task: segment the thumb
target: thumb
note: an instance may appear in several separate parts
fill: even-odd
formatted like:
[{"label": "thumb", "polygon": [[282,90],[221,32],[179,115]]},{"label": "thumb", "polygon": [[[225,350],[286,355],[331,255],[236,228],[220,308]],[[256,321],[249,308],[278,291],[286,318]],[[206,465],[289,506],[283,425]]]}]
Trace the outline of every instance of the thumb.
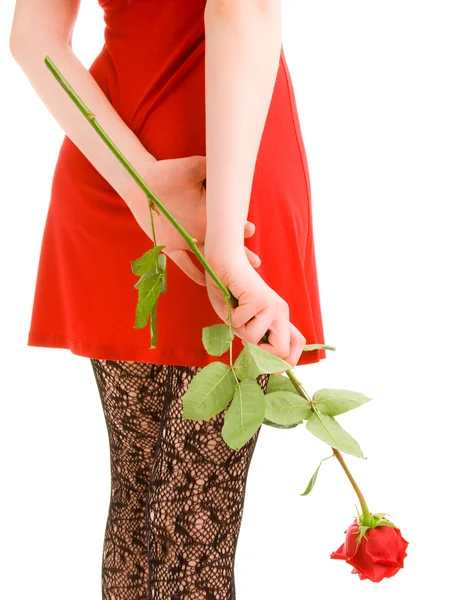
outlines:
[{"label": "thumb", "polygon": [[205,277],[205,273],[201,271],[196,267],[194,263],[185,250],[175,250],[167,254],[173,261],[187,276],[200,285],[206,286]]}]

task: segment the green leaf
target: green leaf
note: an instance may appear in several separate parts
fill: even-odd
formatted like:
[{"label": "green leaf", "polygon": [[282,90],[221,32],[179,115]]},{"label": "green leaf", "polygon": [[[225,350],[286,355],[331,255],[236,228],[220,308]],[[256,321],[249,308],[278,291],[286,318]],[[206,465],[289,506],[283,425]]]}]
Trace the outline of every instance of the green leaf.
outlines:
[{"label": "green leaf", "polygon": [[316,482],[317,476],[322,463],[320,461],[320,463],[315,471],[308,484],[304,492],[299,495],[303,496],[309,494],[312,490]]},{"label": "green leaf", "polygon": [[233,449],[238,450],[251,438],[263,422],[265,411],[265,396],[259,384],[253,379],[245,379],[237,386],[231,403],[224,417],[224,424],[222,428],[222,436],[225,442]]},{"label": "green leaf", "polygon": [[341,389],[321,389],[315,392],[312,399],[318,411],[319,411],[324,415],[334,416],[348,411],[358,407],[372,399],[360,393]]},{"label": "green leaf", "polygon": [[308,401],[303,398],[299,394],[285,391],[275,391],[265,395],[266,407],[265,416],[272,421],[283,425],[300,424],[302,420],[307,419],[311,416],[312,409]]},{"label": "green leaf", "polygon": [[293,428],[298,426],[298,423],[293,424],[289,425],[282,425],[271,421],[265,417],[262,424],[266,425],[281,429],[288,429]]},{"label": "green leaf", "polygon": [[216,324],[202,329],[202,341],[205,348],[210,355],[217,356],[224,354],[224,352],[230,348],[230,343],[234,337],[233,331],[228,325],[224,324]]},{"label": "green leaf", "polygon": [[363,515],[360,514],[358,506],[355,503],[354,507],[355,506],[357,514],[357,522],[360,524],[362,524],[362,519]]},{"label": "green leaf", "polygon": [[374,527],[385,526],[390,526],[396,528],[397,528],[397,526],[391,522],[390,522],[386,520],[380,520],[375,523]]},{"label": "green leaf", "polygon": [[161,274],[161,289],[162,293],[166,293],[166,270],[165,272],[166,264],[166,255],[161,252],[158,256],[158,262],[152,265],[152,266],[148,272],[140,276],[140,278],[134,285],[135,288],[138,289],[144,280],[155,275],[159,273]]},{"label": "green leaf", "polygon": [[335,351],[336,349],[335,347],[323,344],[310,344],[304,346],[303,351],[311,351],[319,349],[323,349]]},{"label": "green leaf", "polygon": [[214,362],[208,364],[200,371],[196,374],[183,397],[183,419],[200,420],[208,420],[224,409],[233,397],[237,383],[230,366],[221,362]]},{"label": "green leaf", "polygon": [[156,306],[154,306],[151,312],[151,342],[150,349],[152,349],[156,347],[157,343],[157,339],[156,318]]},{"label": "green leaf", "polygon": [[142,274],[140,278],[134,285],[135,289],[139,289],[140,286],[144,280],[156,274],[154,272],[150,272],[143,275]]},{"label": "green leaf", "polygon": [[[158,264],[158,268],[160,272],[164,272],[166,271],[167,257],[167,255],[161,252],[159,253],[157,262]],[[162,246],[159,248],[163,248],[166,246]]]},{"label": "green leaf", "polygon": [[371,528],[370,527],[363,525],[359,525],[358,533],[356,532],[357,535],[356,544],[358,547],[361,542],[361,541],[365,535],[367,530]]},{"label": "green leaf", "polygon": [[155,269],[157,263],[159,251],[166,246],[154,246],[153,248],[146,252],[139,258],[131,262],[131,266],[132,270],[135,275],[143,275],[147,273],[152,269]]},{"label": "green leaf", "polygon": [[325,442],[332,447],[352,455],[363,458],[362,450],[356,440],[345,431],[333,417],[323,414],[313,413],[306,423],[306,428],[315,436]]},{"label": "green leaf", "polygon": [[139,288],[138,293],[138,301],[143,305],[145,312],[146,310],[149,315],[157,302],[158,297],[161,292],[161,274],[158,274],[145,279],[142,283]]},{"label": "green leaf", "polygon": [[132,326],[135,328],[142,328],[146,326],[148,322],[149,316],[149,312],[147,311],[142,303],[138,301],[136,308],[135,321],[134,325]]},{"label": "green leaf", "polygon": [[373,513],[375,514],[371,514],[371,527],[386,526],[390,526],[396,528],[397,528],[395,524],[388,520],[385,515],[388,513]]},{"label": "green leaf", "polygon": [[385,519],[388,513],[384,512],[381,512],[377,513],[372,513],[373,518],[374,517],[378,517],[379,519],[383,518]]},{"label": "green leaf", "polygon": [[234,366],[237,377],[241,380],[248,379],[256,379],[261,374],[265,373],[267,374],[285,371],[293,366],[280,358],[260,348],[258,345],[247,342],[235,362]]},{"label": "green leaf", "polygon": [[310,493],[314,486],[316,482],[317,476],[322,463],[327,460],[333,457],[334,457],[333,453],[332,455],[325,458],[321,460],[318,466],[308,484],[307,487],[304,492],[299,495],[304,496]]},{"label": "green leaf", "polygon": [[161,293],[166,293],[166,283],[167,277],[166,272],[160,274],[160,289]]},{"label": "green leaf", "polygon": [[155,276],[160,276],[160,287],[161,293],[166,293],[166,283],[167,275],[165,270],[166,264],[166,255],[162,253],[158,255],[158,261],[153,263],[149,271],[141,275],[138,281],[134,285],[135,288],[139,290],[142,283],[146,280]]},{"label": "green leaf", "polygon": [[267,394],[278,391],[286,391],[292,393],[298,394],[298,393],[291,380],[287,377],[283,375],[277,375],[273,372],[269,377],[267,386],[266,391]]}]

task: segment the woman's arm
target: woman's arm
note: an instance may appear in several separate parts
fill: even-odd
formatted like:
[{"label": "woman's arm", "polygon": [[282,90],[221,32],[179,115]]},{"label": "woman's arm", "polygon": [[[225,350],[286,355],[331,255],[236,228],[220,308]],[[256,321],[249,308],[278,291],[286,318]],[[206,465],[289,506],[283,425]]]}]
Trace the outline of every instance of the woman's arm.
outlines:
[{"label": "woman's arm", "polygon": [[[74,54],[72,48],[72,34],[81,0],[17,0],[10,36],[10,49],[13,56],[24,72],[37,93],[71,140],[130,207],[137,201],[137,183],[102,140],[57,81],[44,63],[44,59],[47,54],[70,84],[96,116],[99,123],[138,172],[148,173],[150,162],[157,162],[117,113],[93,77]],[[143,191],[141,200],[146,199]],[[152,189],[152,184],[146,181]]]},{"label": "woman's arm", "polygon": [[205,64],[206,92],[207,222],[205,253],[211,259],[242,254],[244,245],[243,230],[247,217],[256,159],[274,87],[280,59],[282,22],[280,0],[207,0],[204,17],[206,44]]}]

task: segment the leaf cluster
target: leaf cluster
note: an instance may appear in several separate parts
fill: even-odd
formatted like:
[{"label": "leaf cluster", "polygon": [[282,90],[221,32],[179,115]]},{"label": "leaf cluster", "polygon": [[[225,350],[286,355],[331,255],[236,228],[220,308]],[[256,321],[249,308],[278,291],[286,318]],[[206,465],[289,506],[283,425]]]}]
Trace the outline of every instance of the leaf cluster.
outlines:
[{"label": "leaf cluster", "polygon": [[151,344],[150,349],[155,348],[157,343],[156,318],[156,306],[160,294],[166,292],[166,282],[167,278],[166,269],[166,255],[160,251],[166,246],[155,246],[137,259],[131,262],[131,267],[134,274],[140,276],[139,280],[135,283],[134,287],[138,290],[138,297],[136,309],[134,328],[144,328],[148,323],[150,317],[150,322]]},{"label": "leaf cluster", "polygon": [[[207,420],[226,409],[222,432],[223,438],[230,447],[238,450],[253,436],[262,424],[282,429],[294,428],[306,421],[306,430],[332,447],[362,458],[363,454],[356,440],[341,427],[334,417],[362,405],[371,399],[362,394],[346,390],[322,389],[317,391],[311,400],[301,393],[287,376],[276,374],[293,368],[289,363],[251,343],[246,344],[232,366],[221,362],[213,362],[204,367],[194,378],[183,399],[183,419]],[[203,328],[202,337],[204,347],[212,356],[220,356],[229,348],[234,336],[231,327],[225,323]],[[256,380],[260,374],[270,374],[266,395]]]}]

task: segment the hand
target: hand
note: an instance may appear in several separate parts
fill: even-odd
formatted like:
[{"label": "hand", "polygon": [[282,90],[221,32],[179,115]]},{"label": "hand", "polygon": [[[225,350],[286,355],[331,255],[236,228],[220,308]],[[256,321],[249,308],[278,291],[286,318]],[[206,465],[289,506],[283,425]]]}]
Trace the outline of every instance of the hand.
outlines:
[{"label": "hand", "polygon": [[[196,155],[184,158],[150,161],[148,169],[140,173],[152,191],[190,235],[197,240],[196,245],[203,254],[206,231],[206,190],[204,186],[206,175],[206,157]],[[206,285],[204,271],[199,270],[188,254],[192,250],[183,238],[166,217],[153,211],[154,223],[157,245],[165,245],[163,251],[192,280],[201,285]],[[153,240],[148,200],[139,186],[132,198],[128,198],[128,204],[136,220],[145,233]],[[247,258],[253,266],[258,267],[262,261],[252,250],[246,249]],[[245,226],[244,238],[251,237],[255,232],[255,225],[248,221]]]},{"label": "hand", "polygon": [[[236,253],[225,261],[224,258],[216,258],[209,254],[207,247],[206,259],[220,279],[238,301],[238,306],[231,309],[231,322],[234,333],[243,340],[257,345],[261,348],[283,359],[295,367],[306,343],[305,338],[289,320],[289,307],[286,301],[282,298],[271,288],[265,282],[250,263],[244,251]],[[228,305],[224,298],[223,293],[206,272],[206,288],[211,303],[216,313],[224,322],[228,323]],[[258,343],[269,329],[268,343]]]}]

